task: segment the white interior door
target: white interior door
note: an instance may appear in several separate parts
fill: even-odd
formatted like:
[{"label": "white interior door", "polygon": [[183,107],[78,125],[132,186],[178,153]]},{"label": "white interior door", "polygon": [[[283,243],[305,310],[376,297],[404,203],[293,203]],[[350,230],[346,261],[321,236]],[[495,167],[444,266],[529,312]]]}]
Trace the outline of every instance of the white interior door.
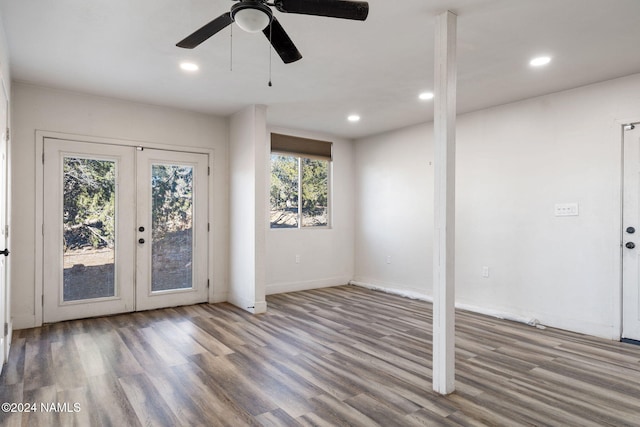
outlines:
[{"label": "white interior door", "polygon": [[137,309],[141,310],[203,302],[207,301],[208,291],[207,269],[208,249],[208,155],[202,154],[147,149],[137,151],[137,190],[138,194],[137,249]]},{"label": "white interior door", "polygon": [[624,153],[623,209],[622,249],[623,253],[623,325],[622,338],[640,341],[640,125],[625,127],[623,147]]},{"label": "white interior door", "polygon": [[0,133],[2,136],[0,142],[0,251],[3,251],[0,257],[0,322],[2,322],[0,333],[0,371],[4,363],[9,352],[10,340],[8,326],[10,322],[9,315],[9,292],[7,280],[7,258],[8,254],[7,243],[7,205],[8,197],[7,174],[8,159],[7,154],[8,136],[8,99],[4,87],[3,80],[0,78],[0,114]]},{"label": "white interior door", "polygon": [[44,167],[44,263],[43,322],[50,322],[130,311],[134,310],[134,269],[135,245],[131,236],[135,226],[135,210],[134,165],[134,148],[114,145],[94,144],[45,138],[44,149],[45,160]]}]

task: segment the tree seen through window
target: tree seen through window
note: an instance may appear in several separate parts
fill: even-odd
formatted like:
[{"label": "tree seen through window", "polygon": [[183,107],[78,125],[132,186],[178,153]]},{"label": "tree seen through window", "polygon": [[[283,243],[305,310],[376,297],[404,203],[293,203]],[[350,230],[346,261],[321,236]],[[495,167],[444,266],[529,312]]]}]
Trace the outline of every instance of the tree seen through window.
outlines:
[{"label": "tree seen through window", "polygon": [[291,228],[328,226],[328,198],[329,176],[329,161],[313,159],[295,156],[278,154],[271,154],[271,180],[270,197],[271,211],[270,220],[271,228]]}]

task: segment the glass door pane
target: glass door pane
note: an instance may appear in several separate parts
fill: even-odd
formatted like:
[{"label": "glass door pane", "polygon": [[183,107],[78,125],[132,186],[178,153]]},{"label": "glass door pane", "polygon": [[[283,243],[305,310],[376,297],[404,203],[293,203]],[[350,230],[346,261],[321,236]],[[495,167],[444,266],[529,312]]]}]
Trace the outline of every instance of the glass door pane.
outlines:
[{"label": "glass door pane", "polygon": [[152,211],[152,291],[192,288],[193,242],[193,189],[194,167],[186,165],[175,165],[153,164],[151,173]]},{"label": "glass door pane", "polygon": [[208,300],[208,184],[208,155],[201,154],[149,149],[137,150],[137,239],[136,308],[142,310],[203,302]]},{"label": "glass door pane", "polygon": [[73,157],[63,157],[63,168],[63,301],[72,301],[115,296],[115,207],[117,195],[116,190],[116,161]]}]

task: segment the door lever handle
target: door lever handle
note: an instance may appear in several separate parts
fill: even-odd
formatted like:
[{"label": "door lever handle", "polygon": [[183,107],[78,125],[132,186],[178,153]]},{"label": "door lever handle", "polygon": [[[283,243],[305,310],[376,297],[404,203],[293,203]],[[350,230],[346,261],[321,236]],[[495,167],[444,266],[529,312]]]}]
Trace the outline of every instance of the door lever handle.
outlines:
[{"label": "door lever handle", "polygon": [[9,255],[10,251],[7,248],[2,251],[0,251],[0,255],[4,255],[5,257]]}]

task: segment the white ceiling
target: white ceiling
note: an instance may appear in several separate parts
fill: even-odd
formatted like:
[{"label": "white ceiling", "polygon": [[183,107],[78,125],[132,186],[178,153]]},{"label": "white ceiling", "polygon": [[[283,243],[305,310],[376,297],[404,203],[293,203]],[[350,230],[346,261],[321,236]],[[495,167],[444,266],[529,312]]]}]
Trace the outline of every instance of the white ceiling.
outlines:
[{"label": "white ceiling", "polygon": [[[231,8],[231,0],[0,0],[0,11],[9,44],[11,68],[13,80],[226,116],[249,104],[266,104],[271,125],[324,132],[350,138],[357,138],[433,119],[432,103],[417,100],[419,92],[433,89],[433,17],[448,9],[458,14],[458,111],[462,113],[640,72],[640,0],[370,0],[369,18],[363,22],[274,12],[304,57],[299,61],[285,66],[273,52],[272,71],[273,86],[269,88],[269,44],[263,34],[247,34],[235,26],[233,33],[233,70],[231,70],[230,28],[225,29],[192,51],[175,47],[175,43],[198,28]],[[528,59],[541,54],[553,56],[553,62],[542,70],[529,68]],[[179,69],[179,62],[186,60],[198,63],[201,70],[190,75]],[[363,119],[354,125],[345,119],[349,113],[359,113]]]}]

